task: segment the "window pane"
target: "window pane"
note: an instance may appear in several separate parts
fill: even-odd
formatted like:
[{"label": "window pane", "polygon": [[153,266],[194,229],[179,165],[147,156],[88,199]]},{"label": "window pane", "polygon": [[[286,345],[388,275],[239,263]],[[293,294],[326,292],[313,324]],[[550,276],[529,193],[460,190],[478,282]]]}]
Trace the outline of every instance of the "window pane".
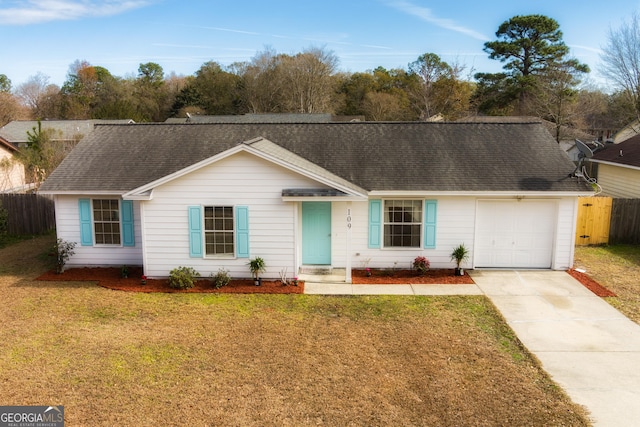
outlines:
[{"label": "window pane", "polygon": [[211,255],[234,254],[234,224],[233,207],[225,206],[211,206],[205,208],[205,251],[207,255]]},{"label": "window pane", "polygon": [[384,246],[389,247],[419,247],[421,239],[422,217],[422,200],[390,200],[385,202],[384,227]]},{"label": "window pane", "polygon": [[119,199],[93,199],[93,214],[95,238],[96,244],[117,245],[121,244],[120,227]]}]

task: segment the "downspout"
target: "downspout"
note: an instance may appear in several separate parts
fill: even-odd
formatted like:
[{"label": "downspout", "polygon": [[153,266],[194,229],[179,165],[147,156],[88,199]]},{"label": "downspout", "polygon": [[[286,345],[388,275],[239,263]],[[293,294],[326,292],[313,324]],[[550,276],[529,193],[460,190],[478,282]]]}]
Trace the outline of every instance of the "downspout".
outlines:
[{"label": "downspout", "polygon": [[351,253],[352,229],[352,203],[353,202],[349,201],[345,204],[347,205],[346,215],[346,225],[347,229],[346,236],[346,262],[345,283],[352,283],[351,265],[352,259]]}]

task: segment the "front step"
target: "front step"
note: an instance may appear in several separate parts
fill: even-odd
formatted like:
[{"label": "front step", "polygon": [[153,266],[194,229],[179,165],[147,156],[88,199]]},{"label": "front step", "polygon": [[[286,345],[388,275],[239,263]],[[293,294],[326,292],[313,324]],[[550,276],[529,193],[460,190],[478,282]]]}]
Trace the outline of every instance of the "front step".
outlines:
[{"label": "front step", "polygon": [[313,266],[300,267],[300,272],[298,279],[303,281],[321,283],[342,283],[346,282],[346,269],[342,268],[323,267]]}]

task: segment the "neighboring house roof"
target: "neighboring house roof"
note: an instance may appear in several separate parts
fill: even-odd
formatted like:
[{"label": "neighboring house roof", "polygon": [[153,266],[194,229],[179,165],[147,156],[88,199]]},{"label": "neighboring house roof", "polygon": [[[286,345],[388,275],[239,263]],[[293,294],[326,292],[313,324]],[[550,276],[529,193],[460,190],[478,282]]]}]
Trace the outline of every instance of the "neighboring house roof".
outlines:
[{"label": "neighboring house roof", "polygon": [[12,153],[13,153],[18,150],[17,149],[14,145],[4,139],[5,138],[0,137],[0,147],[1,147]]},{"label": "neighboring house roof", "polygon": [[50,193],[95,192],[124,194],[166,177],[259,138],[265,139],[279,147],[277,156],[284,159],[286,150],[297,159],[302,159],[366,191],[498,192],[535,191],[582,192],[591,190],[585,183],[570,176],[575,167],[540,123],[492,123],[359,122],[355,123],[241,124],[141,124],[126,126],[99,126],[80,142],[40,188],[41,192]]},{"label": "neighboring house roof", "polygon": [[301,113],[251,113],[253,114],[233,115],[190,115],[186,118],[168,118],[165,123],[171,123],[175,124],[180,123],[318,123],[343,122],[364,121],[364,116],[340,116],[322,113],[315,114]]},{"label": "neighboring house roof", "polygon": [[[134,122],[128,119],[120,120],[102,120],[94,119],[92,120],[44,120],[40,121],[42,130],[51,129],[56,131],[53,135],[53,139],[59,141],[65,141],[75,140],[92,132],[96,124],[128,124]],[[28,139],[27,132],[32,132],[38,125],[38,121],[34,120],[17,120],[11,122],[0,128],[0,138],[1,138],[17,147],[21,143],[27,143]]]},{"label": "neighboring house roof", "polygon": [[457,120],[457,122],[478,123],[541,123],[544,121],[538,117],[532,116],[492,116],[474,115],[472,116],[467,116],[461,119]]},{"label": "neighboring house roof", "polygon": [[635,168],[640,168],[640,135],[637,135],[620,143],[611,145],[609,144],[603,149],[595,154],[590,160],[596,163],[603,163]]},{"label": "neighboring house roof", "polygon": [[626,126],[615,134],[613,138],[615,144],[618,144],[635,136],[640,134],[640,120],[635,120]]}]

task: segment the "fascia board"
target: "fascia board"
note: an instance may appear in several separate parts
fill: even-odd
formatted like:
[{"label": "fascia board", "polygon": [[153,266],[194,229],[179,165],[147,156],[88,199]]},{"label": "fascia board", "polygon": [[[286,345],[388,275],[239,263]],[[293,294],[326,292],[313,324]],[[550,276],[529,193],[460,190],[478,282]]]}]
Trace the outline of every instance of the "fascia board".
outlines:
[{"label": "fascia board", "polygon": [[487,191],[373,191],[369,192],[369,197],[387,197],[391,198],[408,197],[424,197],[441,196],[439,197],[452,196],[460,197],[462,196],[485,197],[574,197],[592,196],[595,193],[590,191],[570,192],[557,192],[533,191],[529,192],[525,191],[507,191],[503,192]]},{"label": "fascia board", "polygon": [[281,200],[288,202],[294,202],[317,201],[322,201],[341,202],[345,201],[360,202],[368,201],[368,197],[364,196],[354,196],[348,195],[346,196],[332,196],[324,197],[302,196],[283,196]]},{"label": "fascia board", "polygon": [[619,167],[629,169],[636,170],[640,170],[640,167],[631,165],[614,162],[601,160],[594,159],[590,159],[591,162],[595,163],[602,164]]},{"label": "fascia board", "polygon": [[122,191],[107,191],[103,190],[99,191],[79,191],[75,190],[71,191],[57,191],[53,190],[47,191],[40,191],[40,190],[36,193],[44,195],[71,195],[92,196],[96,195],[101,196],[122,196],[126,193]]}]

